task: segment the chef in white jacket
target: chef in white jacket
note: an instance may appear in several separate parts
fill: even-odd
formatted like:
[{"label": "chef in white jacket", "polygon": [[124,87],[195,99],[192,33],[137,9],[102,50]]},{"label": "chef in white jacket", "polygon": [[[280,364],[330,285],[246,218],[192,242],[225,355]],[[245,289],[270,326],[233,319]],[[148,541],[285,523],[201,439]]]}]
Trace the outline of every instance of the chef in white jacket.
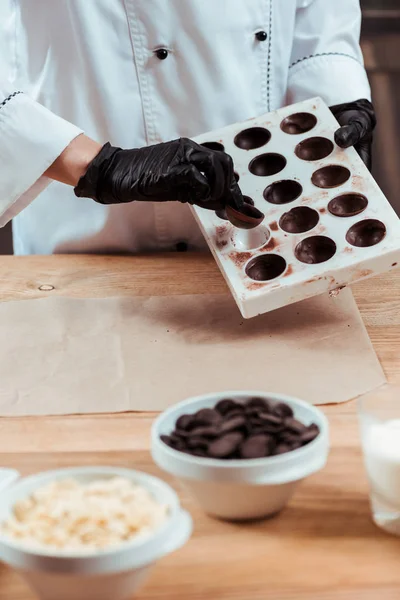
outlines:
[{"label": "chef in white jacket", "polygon": [[227,200],[240,204],[242,196],[232,181],[232,164],[224,154],[201,150],[187,138],[315,96],[322,96],[343,126],[336,135],[341,146],[355,145],[367,163],[375,119],[359,44],[361,13],[358,0],[0,0],[0,226],[13,219],[15,254],[66,252],[125,252],[204,248],[204,242],[185,200],[214,210]]}]

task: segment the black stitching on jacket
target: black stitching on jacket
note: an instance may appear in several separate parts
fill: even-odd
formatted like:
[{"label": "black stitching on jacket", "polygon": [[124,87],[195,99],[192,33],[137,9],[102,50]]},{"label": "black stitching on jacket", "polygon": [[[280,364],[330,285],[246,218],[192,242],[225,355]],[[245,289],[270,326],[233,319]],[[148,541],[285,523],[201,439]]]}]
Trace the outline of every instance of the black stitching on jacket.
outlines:
[{"label": "black stitching on jacket", "polygon": [[269,6],[270,10],[269,19],[269,23],[268,46],[268,54],[267,77],[267,101],[268,113],[271,109],[270,98],[270,90],[271,68],[271,52],[272,44],[271,40],[272,34],[272,27],[273,5],[273,0],[269,0]]},{"label": "black stitching on jacket", "polygon": [[11,94],[0,103],[0,109],[8,102],[17,95],[22,93],[21,91],[17,91]]},{"label": "black stitching on jacket", "polygon": [[321,53],[307,56],[300,59],[299,59],[291,64],[289,68],[291,68],[300,63],[305,61],[316,57],[333,56],[343,56],[351,59],[355,61],[360,64],[361,64],[359,60],[353,56],[350,55],[345,53],[337,52],[329,52],[325,53]]}]

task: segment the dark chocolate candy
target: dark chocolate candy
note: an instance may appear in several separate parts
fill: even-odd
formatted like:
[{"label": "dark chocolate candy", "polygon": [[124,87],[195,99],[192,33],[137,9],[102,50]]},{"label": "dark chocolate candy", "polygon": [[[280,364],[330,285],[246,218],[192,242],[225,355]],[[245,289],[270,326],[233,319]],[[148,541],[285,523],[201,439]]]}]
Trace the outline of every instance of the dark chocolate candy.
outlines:
[{"label": "dark chocolate candy", "polygon": [[183,415],[177,420],[176,424],[176,428],[181,429],[186,431],[193,427],[194,421],[193,416],[191,415]]},{"label": "dark chocolate candy", "polygon": [[218,431],[222,434],[240,429],[244,427],[246,423],[246,419],[244,415],[239,415],[228,419],[221,424]]},{"label": "dark chocolate candy", "polygon": [[244,436],[239,432],[231,432],[224,435],[211,443],[208,448],[208,455],[213,458],[225,458],[230,456],[234,453],[241,443]]},{"label": "dark chocolate candy", "polygon": [[241,458],[245,459],[249,459],[262,458],[270,455],[273,447],[274,446],[272,437],[264,434],[260,434],[256,435],[252,435],[243,442],[240,447],[240,454]]},{"label": "dark chocolate candy", "polygon": [[230,399],[220,400],[216,405],[215,408],[221,415],[224,415],[231,410],[238,407],[238,403]]},{"label": "dark chocolate candy", "polygon": [[293,417],[293,413],[294,414],[292,409],[288,404],[284,403],[277,403],[273,408],[273,414],[274,414],[282,418],[284,418]]},{"label": "dark chocolate candy", "polygon": [[221,421],[221,416],[217,410],[213,409],[206,408],[198,411],[194,416],[194,423],[196,426],[203,425],[210,425],[215,424]]}]

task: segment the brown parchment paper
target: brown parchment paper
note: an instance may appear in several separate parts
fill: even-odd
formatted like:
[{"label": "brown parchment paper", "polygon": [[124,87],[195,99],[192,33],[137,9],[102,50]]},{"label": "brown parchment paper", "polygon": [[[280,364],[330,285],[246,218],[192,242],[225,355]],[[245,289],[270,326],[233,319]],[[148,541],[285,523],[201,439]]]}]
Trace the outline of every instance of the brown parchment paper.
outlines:
[{"label": "brown parchment paper", "polygon": [[243,320],[230,295],[80,299],[56,298],[0,303],[0,416],[45,415],[149,410],[158,411],[189,396],[214,391],[241,389],[273,391],[292,394],[314,403],[335,403],[345,401],[381,385],[385,379],[350,291],[346,289],[336,298],[320,296],[247,321]]}]

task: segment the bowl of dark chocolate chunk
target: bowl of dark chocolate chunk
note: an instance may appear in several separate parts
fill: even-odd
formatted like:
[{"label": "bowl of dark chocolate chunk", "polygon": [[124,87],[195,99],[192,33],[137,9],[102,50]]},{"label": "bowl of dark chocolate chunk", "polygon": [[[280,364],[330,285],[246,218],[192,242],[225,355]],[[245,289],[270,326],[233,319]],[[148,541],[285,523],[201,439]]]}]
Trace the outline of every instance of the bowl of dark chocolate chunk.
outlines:
[{"label": "bowl of dark chocolate chunk", "polygon": [[204,395],[190,399],[175,405],[161,414],[154,423],[152,429],[152,456],[158,466],[182,481],[196,499],[206,513],[217,518],[237,521],[273,517],[285,507],[300,482],[326,465],[329,448],[329,430],[327,418],[319,409],[301,400],[281,394],[248,391],[240,392],[231,392]]}]

